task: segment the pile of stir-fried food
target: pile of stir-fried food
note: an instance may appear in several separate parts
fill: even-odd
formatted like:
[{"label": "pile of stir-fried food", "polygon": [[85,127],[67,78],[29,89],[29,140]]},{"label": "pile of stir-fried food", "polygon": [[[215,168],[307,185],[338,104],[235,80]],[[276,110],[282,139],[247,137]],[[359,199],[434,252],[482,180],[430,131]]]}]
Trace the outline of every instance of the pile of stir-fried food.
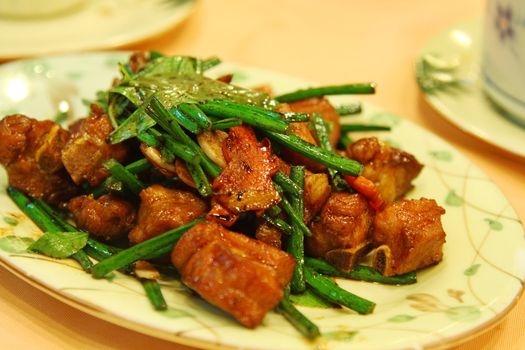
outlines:
[{"label": "pile of stir-fried food", "polygon": [[374,93],[373,84],[353,84],[301,90],[272,98],[268,88],[245,89],[231,84],[231,75],[210,79],[203,72],[220,62],[215,58],[204,60],[188,57],[166,57],[156,53],[137,53],[119,67],[123,76],[92,102],[89,115],[65,128],[51,120],[41,121],[19,114],[4,117],[0,122],[0,160],[9,176],[8,194],[46,233],[29,249],[55,257],[72,257],[98,279],[116,270],[138,277],[156,309],[166,308],[157,280],[174,267],[184,284],[208,302],[230,314],[244,326],[252,328],[260,324],[268,311],[275,309],[310,339],[319,335],[319,329],[293,306],[306,294],[330,304],[346,306],[361,314],[371,313],[376,304],[338,287],[332,276],[394,284],[415,283],[414,271],[440,262],[445,236],[440,219],[445,211],[432,199],[404,199],[423,167],[413,155],[390,146],[373,136],[351,141],[347,131],[374,128],[366,125],[341,125],[340,115],[355,112],[352,105],[335,107],[323,96],[333,94]]}]

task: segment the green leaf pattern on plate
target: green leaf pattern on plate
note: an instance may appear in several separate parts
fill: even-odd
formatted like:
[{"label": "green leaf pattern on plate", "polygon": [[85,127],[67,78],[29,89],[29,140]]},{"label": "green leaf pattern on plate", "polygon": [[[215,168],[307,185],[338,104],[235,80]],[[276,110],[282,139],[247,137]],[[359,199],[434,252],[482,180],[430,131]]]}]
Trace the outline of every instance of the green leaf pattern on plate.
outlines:
[{"label": "green leaf pattern on plate", "polygon": [[4,251],[4,252],[16,254],[25,253],[29,245],[35,241],[33,239],[26,237],[21,237],[13,235],[6,236],[0,237],[0,250]]},{"label": "green leaf pattern on plate", "polygon": [[481,266],[481,264],[475,264],[473,265],[472,265],[465,270],[464,273],[465,276],[472,276],[476,274]]},{"label": "green leaf pattern on plate", "polygon": [[464,202],[463,198],[458,195],[455,191],[456,190],[450,190],[447,195],[445,199],[445,203],[450,206],[457,207],[458,207],[462,206]]},{"label": "green leaf pattern on plate", "polygon": [[380,113],[376,113],[369,118],[371,124],[382,125],[393,127],[397,126],[400,122],[400,117],[394,114],[393,114],[386,112],[378,112]]},{"label": "green leaf pattern on plate", "polygon": [[452,153],[449,151],[444,150],[440,150],[438,151],[432,151],[431,150],[430,155],[437,160],[444,161],[451,161],[453,158]]},{"label": "green leaf pattern on plate", "polygon": [[7,215],[3,217],[3,221],[9,225],[12,226],[17,226],[19,224],[18,220],[17,220],[11,216],[7,216]]},{"label": "green leaf pattern on plate", "polygon": [[392,317],[387,320],[387,321],[397,323],[401,323],[411,321],[417,318],[414,316],[405,314],[401,314]]},{"label": "green leaf pattern on plate", "polygon": [[187,317],[194,317],[192,314],[186,311],[179,309],[171,307],[168,307],[168,309],[160,312],[161,315],[168,318],[173,319]]},{"label": "green leaf pattern on plate", "polygon": [[329,340],[341,342],[348,342],[352,340],[358,332],[356,331],[348,331],[338,330],[340,331],[335,331],[323,333],[322,335],[324,339]]},{"label": "green leaf pattern on plate", "polygon": [[477,320],[481,316],[481,312],[478,307],[474,306],[458,306],[456,307],[452,307],[446,310],[445,313],[447,317],[454,321],[467,322],[471,322]]},{"label": "green leaf pattern on plate", "polygon": [[487,218],[485,218],[485,220],[488,224],[491,230],[496,231],[501,231],[503,228],[503,224],[499,221]]}]

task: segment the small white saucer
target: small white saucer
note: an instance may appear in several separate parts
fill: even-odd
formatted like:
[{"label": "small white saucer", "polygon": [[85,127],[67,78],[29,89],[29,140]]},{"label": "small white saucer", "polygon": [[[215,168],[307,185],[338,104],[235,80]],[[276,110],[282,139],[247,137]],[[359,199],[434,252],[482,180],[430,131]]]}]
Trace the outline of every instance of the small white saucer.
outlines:
[{"label": "small white saucer", "polygon": [[427,101],[447,119],[461,129],[489,143],[521,157],[525,157],[525,126],[497,107],[490,101],[482,90],[480,74],[481,42],[482,23],[481,19],[474,19],[454,26],[442,32],[430,40],[421,51],[418,56],[416,74],[418,81]]},{"label": "small white saucer", "polygon": [[179,24],[190,15],[195,7],[196,0],[92,0],[86,2],[83,6],[73,9],[69,12],[59,15],[47,17],[26,19],[12,19],[5,17],[0,17],[0,60],[4,60],[35,56],[39,56],[74,51],[107,49],[121,47],[128,44],[141,41],[164,32]]}]

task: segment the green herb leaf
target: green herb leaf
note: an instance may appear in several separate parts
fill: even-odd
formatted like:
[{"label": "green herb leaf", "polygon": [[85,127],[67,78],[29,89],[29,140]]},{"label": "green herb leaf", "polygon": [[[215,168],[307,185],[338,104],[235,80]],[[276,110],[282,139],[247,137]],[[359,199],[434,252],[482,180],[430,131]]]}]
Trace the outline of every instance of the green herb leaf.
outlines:
[{"label": "green herb leaf", "polygon": [[86,245],[88,238],[88,234],[83,232],[46,232],[39,239],[28,247],[28,250],[41,253],[48,256],[56,258],[65,258],[77,252]]}]

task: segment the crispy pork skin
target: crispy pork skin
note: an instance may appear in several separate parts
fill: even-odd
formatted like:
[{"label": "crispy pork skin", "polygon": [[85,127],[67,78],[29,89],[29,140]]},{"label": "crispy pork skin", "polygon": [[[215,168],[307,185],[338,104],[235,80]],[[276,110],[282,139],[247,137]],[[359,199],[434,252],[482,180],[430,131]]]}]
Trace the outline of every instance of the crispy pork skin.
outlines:
[{"label": "crispy pork skin", "polygon": [[412,154],[393,148],[373,137],[358,140],[350,145],[347,150],[349,158],[356,160],[364,165],[364,169],[361,175],[374,182],[381,194],[381,197],[385,203],[390,203],[399,198],[412,188],[412,180],[419,174],[423,167]]},{"label": "crispy pork skin", "polygon": [[445,242],[445,234],[441,222],[441,217],[446,211],[433,200],[423,198],[418,200],[400,200],[389,205],[381,212],[377,213],[373,225],[373,244],[378,247],[375,251],[373,261],[374,267],[386,276],[401,274],[412,271],[438,263],[442,258],[442,247]]},{"label": "crispy pork skin", "polygon": [[41,121],[22,115],[12,115],[4,117],[0,122],[0,163],[6,167],[10,185],[15,187],[29,195],[46,201],[53,204],[57,204],[67,200],[76,193],[76,189],[69,176],[64,169],[61,158],[61,151],[69,137],[69,133],[57,124],[51,121]]},{"label": "crispy pork skin", "polygon": [[266,313],[277,305],[284,295],[284,288],[291,279],[295,262],[293,258],[285,252],[259,241],[229,230],[211,220],[195,226],[185,233],[177,243],[172,252],[171,258],[174,265],[180,272],[183,282],[189,287],[194,290],[204,299],[235,317],[243,325],[250,328],[254,328],[261,323]]},{"label": "crispy pork skin", "polygon": [[124,200],[114,196],[108,195],[104,195],[96,199],[91,195],[83,195],[71,199],[68,204],[68,208],[72,215],[77,227],[88,232],[99,239],[106,240],[118,239],[126,235],[134,225],[136,216],[136,211],[132,204]]},{"label": "crispy pork skin", "polygon": [[129,234],[128,237],[132,243],[139,243],[151,238],[171,229],[178,227],[204,215],[208,208],[207,203],[197,195],[190,192],[167,188],[157,184],[153,184],[140,192],[141,203],[139,208],[137,224]]},{"label": "crispy pork skin", "polygon": [[109,176],[109,172],[103,167],[103,163],[112,158],[121,161],[125,160],[128,153],[128,149],[126,145],[122,143],[113,145],[108,143],[107,139],[113,129],[108,116],[96,105],[91,106],[92,111],[90,116],[75,124],[73,130],[77,130],[72,135],[62,151],[62,160],[68,172],[75,183],[79,184],[86,180],[92,187],[97,186],[107,177]]},{"label": "crispy pork skin", "polygon": [[363,196],[359,194],[353,194],[342,192],[334,192],[329,197],[321,212],[319,221],[313,221],[311,225],[312,237],[305,237],[305,248],[309,255],[316,257],[325,259],[339,268],[344,271],[349,271],[358,260],[367,252],[371,242],[370,231],[374,213]]},{"label": "crispy pork skin", "polygon": [[279,202],[280,197],[272,182],[272,177],[279,168],[279,159],[271,153],[271,147],[267,138],[258,143],[253,130],[246,126],[237,126],[230,129],[228,136],[223,143],[223,153],[227,165],[219,175],[214,180],[212,186],[214,200],[227,210],[235,214],[247,211],[259,211],[264,210]]}]

